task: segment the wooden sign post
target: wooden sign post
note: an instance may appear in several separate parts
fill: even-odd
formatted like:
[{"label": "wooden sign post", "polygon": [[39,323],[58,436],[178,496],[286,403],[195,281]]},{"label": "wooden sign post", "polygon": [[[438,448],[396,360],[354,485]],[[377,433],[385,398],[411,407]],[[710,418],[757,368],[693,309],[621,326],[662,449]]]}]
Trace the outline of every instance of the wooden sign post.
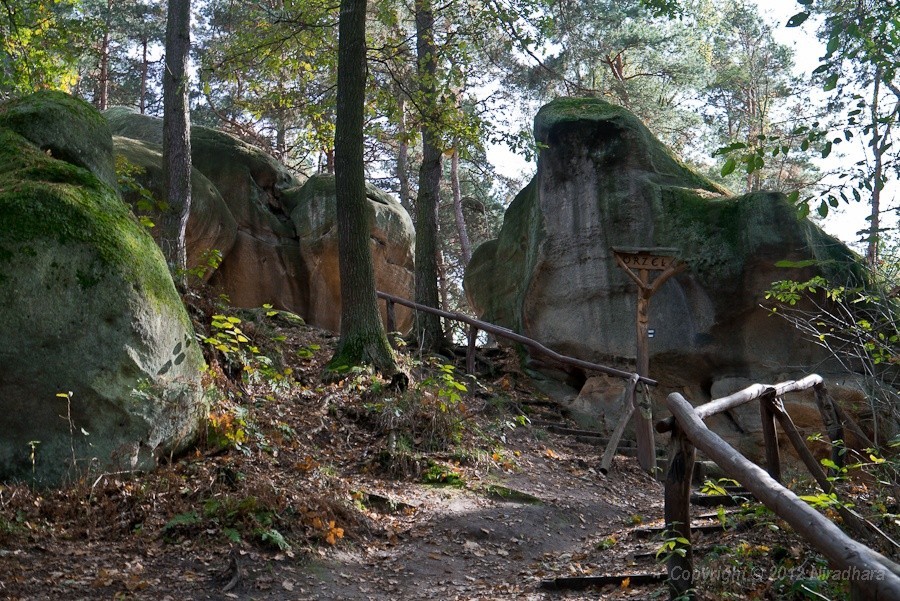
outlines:
[{"label": "wooden sign post", "polygon": [[[650,297],[671,277],[684,270],[687,266],[676,259],[677,249],[669,248],[612,248],[617,263],[638,286],[637,309],[637,339],[636,370],[639,375],[648,377],[649,367],[649,349],[648,334]],[[649,401],[638,403],[636,392],[631,400],[636,410],[634,414],[638,459],[642,469],[655,476],[656,464],[654,433],[652,423],[652,411]],[[655,272],[655,278],[651,278],[651,272]]]}]

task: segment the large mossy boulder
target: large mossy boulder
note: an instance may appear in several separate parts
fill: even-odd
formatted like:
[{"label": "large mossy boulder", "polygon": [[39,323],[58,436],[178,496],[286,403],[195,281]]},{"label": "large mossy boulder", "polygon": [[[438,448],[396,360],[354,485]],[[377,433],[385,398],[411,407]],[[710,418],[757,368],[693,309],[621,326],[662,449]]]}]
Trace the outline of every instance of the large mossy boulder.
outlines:
[{"label": "large mossy boulder", "polygon": [[[540,109],[535,121],[535,135],[541,146],[536,176],[508,208],[499,237],[478,247],[465,273],[465,290],[480,317],[531,337],[560,352],[583,359],[626,367],[634,366],[636,286],[616,263],[612,248],[676,248],[689,270],[665,283],[651,300],[649,327],[656,331],[650,342],[651,377],[660,380],[656,400],[677,389],[697,403],[724,392],[722,383],[774,382],[817,370],[827,377],[846,374],[828,361],[828,356],[789,325],[760,307],[772,282],[787,279],[806,279],[819,272],[844,280],[858,272],[857,259],[849,249],[797,214],[783,195],[763,192],[737,197],[682,165],[630,112],[597,99],[559,99]],[[572,406],[599,417],[617,400],[622,388],[594,380]],[[777,267],[778,261],[816,261],[802,270]],[[742,426],[731,427],[732,441],[742,439]]]},{"label": "large mossy boulder", "polygon": [[[182,449],[196,437],[204,407],[200,375],[204,365],[187,313],[176,291],[162,255],[154,241],[107,181],[107,168],[113,164],[111,136],[101,116],[87,104],[55,93],[40,93],[0,108],[0,312],[0,431],[0,480],[30,480],[39,485],[54,485],[92,470],[151,469],[159,456]],[[64,112],[68,124],[58,127],[93,137],[77,140],[76,147],[95,150],[87,161],[64,135],[58,140],[34,127],[22,127],[20,116],[27,113],[40,123],[45,112],[52,123]]]},{"label": "large mossy boulder", "polygon": [[[267,303],[305,316],[307,307],[306,291],[302,281],[303,265],[298,244],[289,217],[291,199],[283,193],[299,186],[301,182],[271,156],[231,135],[201,126],[191,126],[192,172],[201,174],[215,189],[211,196],[219,196],[222,202],[215,202],[215,211],[201,215],[202,207],[192,207],[191,219],[206,232],[218,230],[227,235],[217,240],[210,239],[205,234],[188,231],[188,253],[201,265],[204,254],[213,249],[221,252],[223,260],[215,272],[209,272],[209,283],[227,296],[232,304],[239,307],[257,307]],[[116,139],[116,152],[128,159],[130,149],[127,140],[139,141],[149,148],[158,149],[161,168],[162,119],[138,114],[127,108],[115,107],[104,112]],[[157,194],[155,186],[146,185]],[[214,243],[220,246],[200,246]]]},{"label": "large mossy boulder", "polygon": [[44,91],[5,104],[0,119],[0,126],[17,132],[50,156],[87,169],[103,182],[115,190],[117,186],[109,124],[97,111],[85,111],[83,102],[62,92]]},{"label": "large mossy boulder", "polygon": [[[337,258],[336,217],[333,177],[313,177],[306,183],[269,155],[229,134],[200,126],[191,127],[192,158],[195,176],[193,189],[202,201],[193,207],[188,227],[189,267],[203,264],[204,253],[214,248],[222,253],[221,265],[209,275],[209,284],[227,295],[234,306],[257,307],[266,303],[297,313],[313,325],[337,331],[340,323],[339,271]],[[378,288],[405,297],[411,296],[413,243],[411,220],[405,210],[385,193],[370,185],[367,192],[372,210],[372,253]],[[160,199],[162,120],[117,107],[104,112],[115,135],[116,154],[141,167],[143,173],[135,178]],[[405,327],[411,322],[406,313],[399,311],[400,326]]]}]

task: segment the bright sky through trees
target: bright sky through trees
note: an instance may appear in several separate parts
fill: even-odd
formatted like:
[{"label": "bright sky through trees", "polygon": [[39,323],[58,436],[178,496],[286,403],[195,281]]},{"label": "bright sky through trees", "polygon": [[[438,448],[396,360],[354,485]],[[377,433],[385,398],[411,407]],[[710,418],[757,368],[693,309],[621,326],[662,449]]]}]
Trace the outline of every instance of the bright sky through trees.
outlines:
[{"label": "bright sky through trees", "polygon": [[[752,0],[757,4],[763,17],[772,27],[774,39],[794,50],[795,75],[808,81],[812,72],[819,64],[820,58],[825,52],[824,44],[816,36],[817,23],[812,18],[800,27],[788,28],[784,26],[790,18],[803,8],[793,0]],[[860,252],[865,251],[858,232],[866,228],[869,211],[868,203],[864,202],[842,203],[838,208],[834,208],[820,224],[826,231],[855,247]],[[865,156],[865,139],[860,138],[837,149],[825,160],[820,159],[815,152],[810,155],[814,163],[825,171],[848,168]],[[534,170],[535,166],[501,146],[493,146],[488,153],[488,157],[500,173],[512,177],[528,178]],[[883,193],[885,198],[884,207],[896,207],[896,182],[889,181]],[[827,94],[821,91],[821,83],[813,86],[811,101],[825,105]],[[897,210],[892,213],[888,212],[883,216],[886,227],[897,228]],[[720,157],[714,159],[705,155],[707,162],[722,161]],[[819,202],[812,202],[810,206],[815,207]]]}]

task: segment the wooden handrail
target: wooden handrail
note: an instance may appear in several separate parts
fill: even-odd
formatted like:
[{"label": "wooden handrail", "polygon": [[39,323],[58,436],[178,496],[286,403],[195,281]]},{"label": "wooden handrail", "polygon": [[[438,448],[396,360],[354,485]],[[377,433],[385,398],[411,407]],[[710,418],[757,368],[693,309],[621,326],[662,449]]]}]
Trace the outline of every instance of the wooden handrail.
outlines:
[{"label": "wooden handrail", "polygon": [[[727,410],[732,409],[765,396],[778,397],[790,392],[804,390],[821,384],[823,380],[818,374],[812,374],[796,381],[788,381],[773,385],[754,384],[731,395],[710,401],[695,408],[696,415],[702,420]],[[661,433],[670,432],[674,424],[674,417],[669,417],[657,422],[655,426],[657,432]]]},{"label": "wooden handrail", "polygon": [[[720,466],[728,476],[735,479],[777,515],[788,523],[841,571],[847,571],[853,588],[864,593],[868,599],[900,599],[900,567],[885,556],[852,539],[831,522],[760,468],[735,451],[730,445],[706,427],[696,409],[678,393],[671,393],[665,401],[674,419],[670,475],[666,478],[667,526],[674,526],[678,531],[687,533],[686,540],[690,540],[688,505],[683,482],[690,479],[695,447]],[[670,560],[670,580],[677,591],[689,593],[693,584],[689,552]],[[811,376],[799,381],[773,387],[765,387],[779,396],[785,392],[821,383],[821,378]]]},{"label": "wooden handrail", "polygon": [[[377,291],[378,297],[392,303],[396,303],[413,309],[432,313],[445,318],[456,320],[490,333],[522,344],[531,349],[547,356],[560,363],[598,372],[628,380],[632,378],[635,374],[614,368],[581,360],[557,353],[534,340],[514,332],[510,329],[494,325],[459,313],[449,312],[419,304],[381,291]],[[644,376],[637,375],[638,381],[651,386],[657,386],[657,381]]]}]

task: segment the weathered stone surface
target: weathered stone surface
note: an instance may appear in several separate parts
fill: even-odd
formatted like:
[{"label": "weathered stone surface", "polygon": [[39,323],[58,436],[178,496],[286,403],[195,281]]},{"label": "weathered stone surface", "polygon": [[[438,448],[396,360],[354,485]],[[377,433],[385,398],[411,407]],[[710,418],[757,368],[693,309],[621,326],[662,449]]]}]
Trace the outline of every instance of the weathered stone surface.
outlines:
[{"label": "weathered stone surface", "polygon": [[[189,256],[196,260],[208,248],[217,248],[223,255],[222,265],[209,277],[209,283],[226,294],[234,306],[255,307],[268,303],[301,315],[310,324],[337,331],[340,323],[340,302],[333,178],[320,176],[303,183],[272,157],[230,135],[207,128],[194,126],[191,134],[193,166],[215,191],[203,204],[213,210],[192,208],[192,220],[189,224]],[[412,247],[411,219],[399,203],[370,185],[368,195],[373,210],[372,247],[377,286],[384,291],[406,297],[412,293]],[[115,108],[105,113],[117,138],[117,152],[138,154],[126,140],[140,140],[145,148],[156,148],[162,139],[161,120],[137,114],[127,109]],[[409,327],[409,314],[401,309],[398,318],[402,327]],[[194,222],[203,230],[199,233],[190,232]]]},{"label": "weathered stone surface", "polygon": [[100,180],[115,190],[116,182],[109,125],[97,111],[86,111],[84,103],[62,92],[42,91],[5,104],[0,119],[0,126],[16,132],[53,157],[84,168],[90,171]]},{"label": "weathered stone surface", "polygon": [[[203,253],[210,249],[217,249],[224,255],[229,254],[237,239],[237,223],[215,186],[199,171],[194,167],[191,178],[192,200],[186,238],[188,268],[192,269],[207,263]],[[125,168],[134,173],[129,176],[153,195],[154,205],[149,211],[140,206],[141,201],[148,201],[135,189],[121,189],[122,196],[136,214],[148,216],[157,225],[149,230],[159,244],[162,216],[157,199],[164,198],[161,148],[153,144],[119,136],[114,136],[114,151],[119,160],[127,161]],[[214,270],[208,269],[204,276],[206,280],[213,275]],[[171,210],[181,212],[181,205],[174,205]]]},{"label": "weathered stone surface", "polygon": [[[291,216],[300,240],[301,254],[306,257],[307,273],[309,284],[309,313],[318,316],[324,327],[338,331],[340,326],[340,313],[334,314],[333,307],[340,306],[340,287],[336,214],[335,181],[333,176],[319,175],[311,178],[298,192],[296,206]],[[371,224],[370,248],[375,267],[376,289],[405,298],[410,298],[414,280],[413,254],[415,234],[410,217],[397,200],[367,183],[367,195]],[[411,326],[412,314],[406,308],[397,306],[396,311],[397,327],[404,331]]]},{"label": "weathered stone surface", "polygon": [[[84,148],[111,149],[106,158],[98,150],[90,161],[76,160],[64,152],[44,153],[43,148],[59,148],[46,140],[35,144],[0,124],[0,312],[0,431],[0,479],[32,481],[40,485],[53,485],[87,470],[149,469],[159,455],[184,448],[196,435],[204,409],[200,377],[203,361],[188,318],[157,246],[111,187],[99,177],[112,162],[110,132],[96,125],[99,115],[86,104],[67,98],[61,100],[71,131],[94,131],[95,138],[79,140]],[[56,99],[41,96],[51,116],[61,109],[52,106]],[[56,395],[72,391],[71,401]],[[72,158],[72,164],[56,158]],[[41,110],[32,115],[41,120]]]},{"label": "weathered stone surface", "polygon": [[[635,365],[635,285],[615,262],[612,247],[677,247],[689,270],[666,283],[651,300],[650,323],[656,334],[650,341],[651,376],[662,383],[654,393],[658,411],[663,397],[674,390],[684,390],[695,404],[709,400],[715,384],[736,378],[750,382],[774,382],[778,373],[796,377],[817,369],[827,377],[839,373],[819,347],[812,345],[784,321],[771,317],[759,306],[773,280],[808,278],[822,269],[845,279],[855,271],[856,259],[851,251],[807,220],[800,220],[782,194],[758,193],[732,198],[721,188],[683,166],[630,112],[596,99],[559,99],[541,109],[535,120],[536,139],[542,144],[536,176],[508,208],[499,238],[478,247],[466,272],[465,287],[469,300],[483,319],[517,330],[565,354],[597,362]],[[572,405],[583,409],[607,404],[610,394],[587,391]],[[816,259],[823,268],[786,269],[775,266],[776,261]]]}]

